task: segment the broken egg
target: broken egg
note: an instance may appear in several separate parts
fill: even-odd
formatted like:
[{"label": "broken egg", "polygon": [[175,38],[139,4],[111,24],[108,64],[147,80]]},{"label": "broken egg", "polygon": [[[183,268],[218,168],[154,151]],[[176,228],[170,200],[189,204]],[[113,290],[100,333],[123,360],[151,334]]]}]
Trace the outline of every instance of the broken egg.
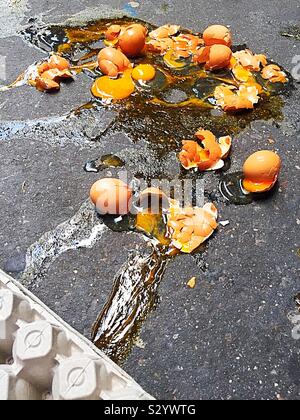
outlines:
[{"label": "broken egg", "polygon": [[70,70],[70,63],[65,59],[59,55],[53,54],[49,59],[49,60],[37,66],[37,70],[38,76],[33,80],[29,80],[29,84],[36,87],[39,91],[51,91],[60,89],[60,85],[61,79],[71,79],[73,76]]},{"label": "broken egg", "polygon": [[129,213],[130,206],[132,197],[132,191],[127,184],[122,181],[118,179],[109,178],[105,178],[95,182],[90,191],[90,198],[93,203],[96,207],[97,211],[102,215],[125,215]]},{"label": "broken egg", "polygon": [[230,30],[226,27],[221,25],[212,25],[205,30],[203,34],[203,39],[205,43],[207,46],[211,46],[217,44],[221,44],[226,46],[231,47],[232,43],[232,38]]},{"label": "broken egg", "polygon": [[120,51],[112,47],[108,47],[101,50],[98,56],[98,61],[99,67],[102,73],[110,77],[115,78],[121,73],[130,67],[130,62],[126,56]]},{"label": "broken egg", "polygon": [[204,130],[199,130],[196,135],[200,141],[200,144],[195,141],[183,141],[183,148],[179,155],[179,159],[183,167],[188,170],[194,168],[196,168],[201,171],[210,171],[222,169],[224,166],[224,159],[229,155],[232,143],[231,136],[221,137],[218,141],[212,132]]},{"label": "broken egg", "polygon": [[277,182],[281,167],[281,160],[279,156],[274,152],[266,150],[262,150],[255,153],[250,156],[246,161],[243,167],[243,174],[244,176],[243,183],[244,190],[255,193],[266,192],[272,189]]},{"label": "broken egg", "polygon": [[109,101],[116,100],[120,100],[128,98],[135,90],[135,86],[131,77],[132,71],[131,69],[127,69],[118,79],[113,79],[108,76],[104,76],[97,79],[94,83],[91,90],[93,95],[104,100]]},{"label": "broken egg", "polygon": [[143,26],[139,24],[133,24],[121,31],[121,33],[119,37],[119,41],[118,46],[126,56],[131,57],[136,57],[141,53],[145,46],[146,41],[147,29]]},{"label": "broken egg", "polygon": [[217,70],[222,69],[229,67],[231,61],[232,53],[231,49],[225,45],[214,45],[209,48],[208,55],[208,59],[205,66],[205,69],[213,71],[213,70]]},{"label": "broken egg", "polygon": [[148,188],[141,192],[138,202],[138,206],[144,210],[152,214],[160,214],[162,210],[165,210],[169,208],[169,200],[165,193],[161,189],[152,187],[153,188]]},{"label": "broken egg", "polygon": [[266,66],[262,71],[262,77],[267,80],[268,80],[272,83],[287,83],[288,79],[286,73],[282,71],[280,67],[278,65],[273,64]]},{"label": "broken egg", "polygon": [[143,81],[145,82],[150,81],[154,79],[156,75],[156,70],[152,65],[148,64],[141,64],[139,65],[133,69],[132,74],[132,78],[137,81]]}]

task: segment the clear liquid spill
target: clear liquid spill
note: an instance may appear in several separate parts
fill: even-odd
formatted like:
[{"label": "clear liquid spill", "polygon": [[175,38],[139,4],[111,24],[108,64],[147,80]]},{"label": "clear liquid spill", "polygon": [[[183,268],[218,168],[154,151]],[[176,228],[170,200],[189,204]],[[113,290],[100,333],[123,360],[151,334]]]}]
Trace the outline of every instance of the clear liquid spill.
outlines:
[{"label": "clear liquid spill", "polygon": [[253,194],[247,193],[245,191],[242,184],[243,178],[243,172],[234,173],[223,175],[219,185],[219,189],[222,195],[226,200],[232,204],[239,205],[247,205],[253,203]]},{"label": "clear liquid spill", "polygon": [[88,161],[84,167],[84,171],[94,173],[98,173],[102,170],[109,168],[119,168],[124,166],[125,162],[123,161],[117,156],[110,154],[109,155],[105,155],[96,160]]},{"label": "clear liquid spill", "polygon": [[162,280],[168,261],[168,257],[163,256],[156,248],[150,255],[131,255],[129,259],[116,277],[112,293],[109,299],[94,325],[92,339],[95,345],[104,352],[117,363],[121,363],[125,360],[138,337],[141,326],[147,317],[155,308],[158,302],[158,288]]}]

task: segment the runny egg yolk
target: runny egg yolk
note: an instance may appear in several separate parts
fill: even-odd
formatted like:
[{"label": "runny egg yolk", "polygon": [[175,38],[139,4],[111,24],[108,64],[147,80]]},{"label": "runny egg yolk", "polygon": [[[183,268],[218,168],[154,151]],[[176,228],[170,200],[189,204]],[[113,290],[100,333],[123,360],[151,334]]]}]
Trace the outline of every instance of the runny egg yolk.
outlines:
[{"label": "runny egg yolk", "polygon": [[132,78],[137,81],[139,80],[146,81],[150,81],[154,79],[156,74],[156,70],[155,69],[152,65],[148,64],[141,64],[134,68],[134,69],[132,72]]},{"label": "runny egg yolk", "polygon": [[246,191],[255,193],[266,192],[271,189],[274,185],[274,182],[276,181],[270,182],[263,181],[261,182],[254,182],[250,180],[246,179],[244,180],[243,181],[243,186]]},{"label": "runny egg yolk", "polygon": [[128,98],[135,90],[135,86],[132,80],[131,76],[132,70],[125,70],[124,74],[120,78],[116,79],[111,79],[110,77],[106,76],[101,77],[96,80],[92,88],[92,94],[96,97],[104,99],[120,100]]}]

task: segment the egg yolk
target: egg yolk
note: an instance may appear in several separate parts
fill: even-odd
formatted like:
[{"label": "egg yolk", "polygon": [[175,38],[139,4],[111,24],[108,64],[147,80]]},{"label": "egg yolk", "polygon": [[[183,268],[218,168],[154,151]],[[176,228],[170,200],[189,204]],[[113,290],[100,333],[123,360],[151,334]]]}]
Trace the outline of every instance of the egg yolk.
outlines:
[{"label": "egg yolk", "polygon": [[131,76],[132,70],[126,70],[120,78],[116,79],[111,79],[110,77],[106,76],[101,77],[96,80],[92,88],[92,94],[96,97],[104,99],[122,100],[127,98],[135,91],[135,86],[132,80]]},{"label": "egg yolk", "polygon": [[275,182],[262,181],[264,182],[254,182],[247,179],[246,179],[244,180],[243,181],[243,186],[245,189],[246,190],[253,193],[265,192],[269,190],[273,187],[274,183]]},{"label": "egg yolk", "polygon": [[152,65],[148,64],[141,64],[134,68],[134,69],[132,72],[132,78],[135,80],[150,81],[154,79],[156,74],[156,70],[155,69]]}]

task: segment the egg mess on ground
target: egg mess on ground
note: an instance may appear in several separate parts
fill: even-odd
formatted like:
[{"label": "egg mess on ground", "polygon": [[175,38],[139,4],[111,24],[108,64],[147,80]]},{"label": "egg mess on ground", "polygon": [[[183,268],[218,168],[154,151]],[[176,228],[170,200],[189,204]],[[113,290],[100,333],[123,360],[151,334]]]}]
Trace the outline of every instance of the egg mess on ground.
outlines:
[{"label": "egg mess on ground", "polygon": [[[262,150],[248,159],[240,173],[221,176],[229,167],[236,134],[248,124],[257,119],[280,119],[282,102],[280,95],[290,88],[290,76],[279,66],[262,54],[257,54],[244,47],[234,46],[234,37],[224,25],[209,26],[202,34],[195,34],[177,25],[167,25],[157,28],[147,23],[125,19],[100,21],[84,27],[67,28],[53,27],[35,35],[34,42],[41,44],[46,41],[52,48],[48,59],[32,65],[11,87],[26,83],[47,94],[59,91],[68,82],[68,88],[75,90],[82,74],[90,79],[91,101],[79,107],[76,112],[104,107],[120,112],[116,130],[121,127],[131,133],[137,142],[144,138],[151,144],[156,162],[175,152],[181,178],[191,177],[198,179],[208,172],[220,174],[220,190],[231,203],[248,204],[259,194],[265,193],[274,187],[279,177],[280,157],[272,151]],[[168,260],[179,253],[190,254],[199,250],[218,228],[218,210],[215,204],[208,202],[203,207],[181,204],[161,189],[140,191],[134,202],[135,190],[134,185],[124,183],[118,179],[104,177],[92,186],[90,196],[98,214],[110,228],[136,232],[147,237],[154,249],[152,257],[146,260],[139,274],[149,289],[138,289],[127,273],[121,273],[119,285],[132,292],[124,298],[119,287],[115,288],[107,305],[103,310],[93,329],[93,341],[118,361],[123,360],[128,350],[128,344],[133,345],[140,326],[154,304],[153,295],[161,279]],[[101,172],[104,167],[127,167],[126,154],[120,160],[117,156],[103,157],[86,166],[87,171]],[[144,198],[152,200],[159,197],[158,211],[153,213]],[[181,113],[189,117],[189,124],[179,130]],[[117,332],[113,321],[119,311],[124,315],[119,319]],[[140,294],[144,297],[138,302],[134,299]]]},{"label": "egg mess on ground", "polygon": [[[195,34],[176,25],[166,25],[155,29],[148,24],[122,20],[108,23],[100,22],[86,28],[66,29],[63,43],[55,45],[56,54],[46,62],[39,64],[26,73],[26,81],[44,91],[59,90],[61,78],[70,78],[77,73],[88,69],[96,79],[92,87],[92,94],[105,102],[125,99],[132,95],[141,95],[146,102],[169,104],[163,96],[163,91],[179,87],[185,95],[184,100],[178,100],[182,107],[190,105],[206,108],[219,107],[227,112],[232,112],[253,109],[259,101],[282,92],[290,82],[289,77],[279,66],[273,63],[263,54],[256,54],[244,47],[234,47],[231,31],[223,25],[213,25],[204,30],[203,35]],[[78,49],[85,49],[90,43],[89,52],[78,58]],[[100,44],[103,48],[93,48],[94,43]],[[73,55],[76,50],[77,56],[75,61]]]}]

